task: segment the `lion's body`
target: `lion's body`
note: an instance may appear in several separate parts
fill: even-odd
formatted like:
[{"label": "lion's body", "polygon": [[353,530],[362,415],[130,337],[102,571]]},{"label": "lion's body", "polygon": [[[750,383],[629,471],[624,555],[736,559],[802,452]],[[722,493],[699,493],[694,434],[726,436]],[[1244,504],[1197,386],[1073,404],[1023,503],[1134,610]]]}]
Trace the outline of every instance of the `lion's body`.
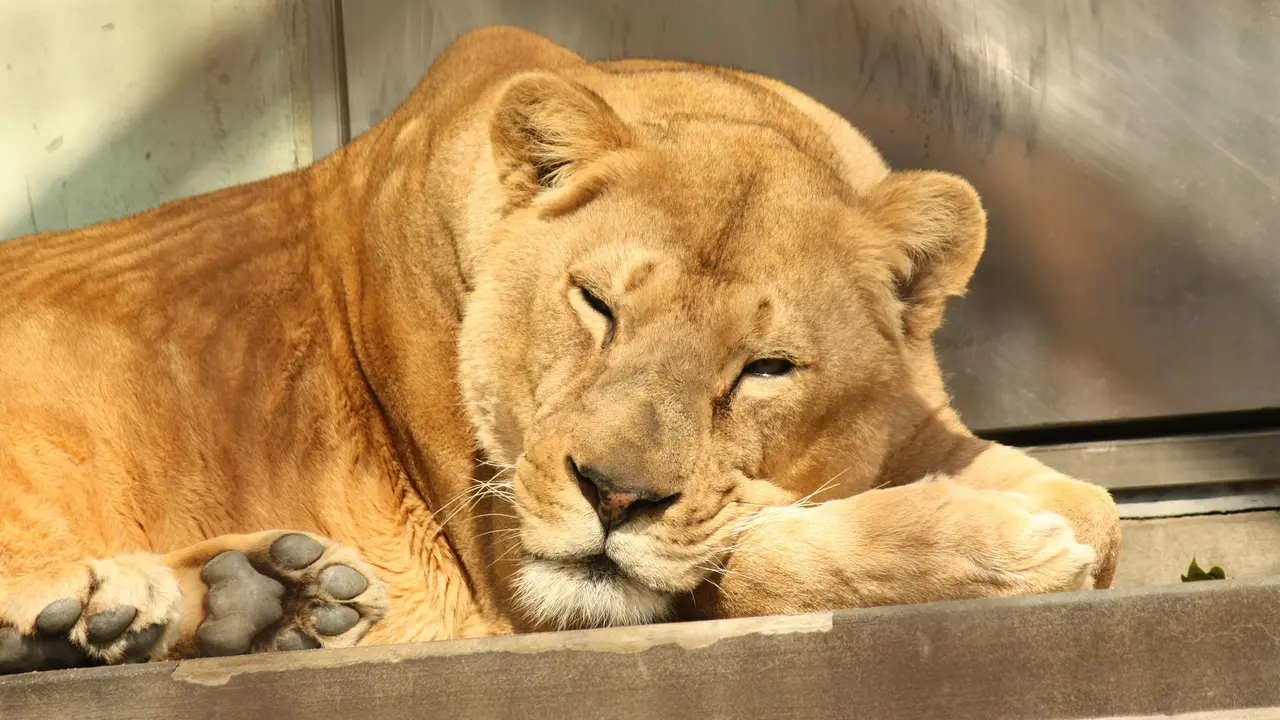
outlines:
[{"label": "lion's body", "polygon": [[[620,144],[680,115],[743,126],[736,164],[779,172],[794,161],[767,149],[780,138],[812,167],[791,193],[802,199],[832,184],[836,209],[872,192],[890,173],[867,142],[832,113],[785,86],[745,74],[667,63],[624,62],[593,67],[545,40],[513,30],[492,29],[470,35],[446,51],[401,110],[316,167],[171,204],[140,215],[75,231],[0,243],[0,625],[31,625],[33,588],[85,560],[141,552],[164,555],[229,534],[288,528],[337,539],[358,551],[387,586],[387,615],[364,636],[367,642],[411,641],[500,632],[527,625],[512,601],[510,539],[502,543],[504,490],[474,497],[473,482],[495,474],[479,457],[515,466],[527,440],[521,400],[491,377],[511,375],[483,363],[561,330],[482,317],[502,300],[473,290],[510,270],[493,260],[492,230],[526,201],[507,177],[483,178],[503,140],[490,121],[511,76],[528,71],[549,72],[596,93],[620,118]],[[934,471],[960,475],[984,450],[951,413],[928,338],[937,321],[929,317],[900,363],[884,365],[883,379],[907,386],[843,390],[877,414],[819,421],[847,426],[861,445],[853,460],[820,441],[785,455],[795,482],[783,482],[781,459],[759,467],[776,472],[783,503],[816,489],[807,478],[846,474],[835,499],[883,484],[902,485]],[[1064,513],[1103,557],[1103,585],[1113,570],[1118,539],[1102,493],[1067,485],[1034,506]],[[681,191],[661,176],[633,189],[623,167],[601,181],[644,206],[672,207]],[[827,252],[798,240],[737,267],[736,273],[788,276],[792,256]],[[690,197],[680,238],[706,237],[713,255],[725,223]],[[722,173],[724,147],[679,146],[684,167],[705,163],[702,178]],[[1010,488],[1044,469],[1014,453],[1000,479],[971,484]],[[747,599],[723,604],[728,614],[787,609]],[[591,199],[552,189],[567,215]],[[761,222],[780,233],[811,218],[777,216]],[[972,271],[982,244],[957,261]],[[1086,496],[1101,509],[1071,513]],[[734,216],[770,214],[741,204]],[[518,283],[542,282],[532,266]],[[458,352],[465,319],[471,343]],[[877,366],[881,358],[865,356],[856,367]]]}]

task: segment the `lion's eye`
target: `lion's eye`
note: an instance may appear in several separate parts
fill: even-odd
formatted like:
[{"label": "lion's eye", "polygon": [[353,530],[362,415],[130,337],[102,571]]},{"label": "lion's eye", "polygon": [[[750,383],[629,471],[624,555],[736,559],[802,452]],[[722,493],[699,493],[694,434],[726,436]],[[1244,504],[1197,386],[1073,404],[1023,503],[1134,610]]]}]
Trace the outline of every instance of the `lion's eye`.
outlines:
[{"label": "lion's eye", "polygon": [[576,291],[578,297],[572,301],[585,324],[592,329],[601,348],[609,346],[613,339],[616,328],[616,320],[611,308],[599,297],[583,286],[577,284]]},{"label": "lion's eye", "polygon": [[584,287],[579,287],[578,289],[583,299],[589,307],[608,321],[612,325],[615,321],[612,311],[606,303]]},{"label": "lion's eye", "polygon": [[763,377],[779,377],[787,375],[793,372],[795,367],[792,362],[784,358],[765,358],[750,362],[743,369],[742,374]]}]

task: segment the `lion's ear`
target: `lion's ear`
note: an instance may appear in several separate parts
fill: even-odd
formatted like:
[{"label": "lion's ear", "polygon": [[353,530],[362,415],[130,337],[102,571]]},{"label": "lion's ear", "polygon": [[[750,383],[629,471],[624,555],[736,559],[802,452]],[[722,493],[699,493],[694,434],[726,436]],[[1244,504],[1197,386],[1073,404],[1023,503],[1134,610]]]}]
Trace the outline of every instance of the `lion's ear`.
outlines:
[{"label": "lion's ear", "polygon": [[628,128],[602,98],[584,86],[548,73],[530,73],[515,77],[501,93],[490,127],[490,136],[499,179],[509,194],[509,206],[524,206],[540,192],[566,185],[584,165],[610,151],[622,148],[630,142]]},{"label": "lion's ear", "polygon": [[939,172],[909,171],[893,173],[873,189],[866,199],[873,216],[889,234],[888,261],[894,277],[896,294],[902,305],[902,325],[907,338],[926,339],[939,327],[948,297],[963,295],[984,249],[986,234],[986,216],[977,193],[971,185],[959,177]]}]

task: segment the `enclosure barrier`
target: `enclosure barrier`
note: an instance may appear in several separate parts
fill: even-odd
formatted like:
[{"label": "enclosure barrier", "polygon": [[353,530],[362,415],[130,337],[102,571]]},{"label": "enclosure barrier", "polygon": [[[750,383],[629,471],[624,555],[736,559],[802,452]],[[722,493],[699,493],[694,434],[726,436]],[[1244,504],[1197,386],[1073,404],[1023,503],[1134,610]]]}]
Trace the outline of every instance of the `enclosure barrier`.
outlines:
[{"label": "enclosure barrier", "polygon": [[293,718],[392,720],[435,717],[570,720],[605,718],[735,718],[936,718],[941,719],[1150,717],[1280,719],[1280,577],[1255,581],[1209,581],[1178,586],[934,604],[794,616],[265,655],[31,674],[0,678],[0,718],[127,718],[131,720],[215,718],[286,720]]}]

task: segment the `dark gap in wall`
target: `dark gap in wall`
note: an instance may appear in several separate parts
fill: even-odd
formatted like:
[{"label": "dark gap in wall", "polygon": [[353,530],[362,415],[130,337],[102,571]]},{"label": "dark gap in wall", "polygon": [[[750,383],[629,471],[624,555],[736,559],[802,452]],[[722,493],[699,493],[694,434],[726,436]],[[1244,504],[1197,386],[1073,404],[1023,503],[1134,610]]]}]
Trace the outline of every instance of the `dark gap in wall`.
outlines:
[{"label": "dark gap in wall", "polygon": [[1270,431],[1280,429],[1280,408],[1271,407],[1252,410],[1137,419],[1112,422],[983,431],[976,434],[986,439],[1017,447],[1042,446],[1141,439],[1145,438]]},{"label": "dark gap in wall", "polygon": [[343,19],[343,0],[331,0],[333,24],[333,44],[334,50],[339,117],[339,139],[340,145],[346,145],[351,139],[346,46]]}]

